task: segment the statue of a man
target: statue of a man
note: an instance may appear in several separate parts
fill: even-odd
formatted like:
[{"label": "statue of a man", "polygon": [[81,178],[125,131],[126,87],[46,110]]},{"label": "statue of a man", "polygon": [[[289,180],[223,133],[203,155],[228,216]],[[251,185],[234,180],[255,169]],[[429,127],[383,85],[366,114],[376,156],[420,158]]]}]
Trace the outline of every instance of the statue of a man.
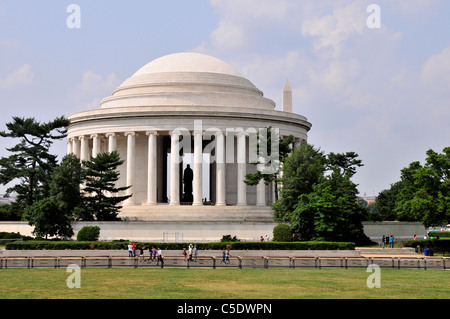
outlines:
[{"label": "statue of a man", "polygon": [[193,170],[191,169],[189,164],[188,163],[187,167],[184,172],[183,177],[184,189],[184,193],[183,198],[185,202],[192,202],[193,200],[193,183],[192,185],[193,179]]}]

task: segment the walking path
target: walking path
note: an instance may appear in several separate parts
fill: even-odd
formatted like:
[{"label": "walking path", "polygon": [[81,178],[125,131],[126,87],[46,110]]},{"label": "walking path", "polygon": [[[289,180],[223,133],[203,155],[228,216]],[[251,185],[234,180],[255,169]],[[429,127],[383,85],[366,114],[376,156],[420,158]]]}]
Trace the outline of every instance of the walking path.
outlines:
[{"label": "walking path", "polygon": [[[423,254],[417,254],[413,248],[392,248],[387,249],[377,248],[357,248],[354,250],[231,250],[232,256],[249,257],[325,257],[336,258],[345,257],[349,258],[366,257],[423,257]],[[0,257],[128,257],[128,249],[122,250],[1,250]],[[217,257],[222,256],[222,250],[199,250],[198,257]],[[182,250],[164,250],[162,254],[166,257],[182,257]],[[144,255],[148,258],[148,251],[144,251]],[[136,250],[136,256],[139,256],[139,250]]]}]

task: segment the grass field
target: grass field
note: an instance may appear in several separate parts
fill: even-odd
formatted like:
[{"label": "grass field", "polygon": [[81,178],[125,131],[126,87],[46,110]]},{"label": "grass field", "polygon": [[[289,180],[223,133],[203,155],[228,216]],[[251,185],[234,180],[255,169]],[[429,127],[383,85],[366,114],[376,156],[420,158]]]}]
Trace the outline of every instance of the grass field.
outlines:
[{"label": "grass field", "polygon": [[368,288],[366,282],[371,273],[366,272],[365,268],[342,269],[332,268],[315,269],[311,268],[295,269],[141,269],[116,268],[109,269],[89,269],[80,269],[81,288],[70,289],[67,285],[67,279],[72,274],[63,269],[0,269],[0,299],[280,299],[394,299],[450,299],[450,275],[449,270],[381,269],[381,288]]}]

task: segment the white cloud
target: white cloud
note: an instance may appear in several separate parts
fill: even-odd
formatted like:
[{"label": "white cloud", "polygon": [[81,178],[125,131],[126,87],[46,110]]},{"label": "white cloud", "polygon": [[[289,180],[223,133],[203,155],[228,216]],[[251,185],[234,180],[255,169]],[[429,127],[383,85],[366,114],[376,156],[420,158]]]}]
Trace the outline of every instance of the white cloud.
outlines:
[{"label": "white cloud", "polygon": [[34,75],[31,69],[31,65],[26,64],[11,73],[7,75],[5,79],[0,79],[0,89],[13,89],[20,86],[25,85],[32,83],[34,76]]},{"label": "white cloud", "polygon": [[76,86],[70,93],[70,98],[76,103],[79,109],[87,109],[98,108],[102,99],[108,96],[110,96],[114,89],[115,89],[120,85],[120,81],[114,73],[104,77],[90,70],[85,72],[84,72],[81,83]]},{"label": "white cloud", "polygon": [[351,36],[355,34],[361,34],[366,26],[366,19],[367,19],[364,6],[361,5],[361,2],[355,2],[345,7],[338,7],[334,9],[332,14],[305,20],[302,25],[302,34],[305,36],[312,36],[318,38],[314,43],[314,47],[317,51],[331,46],[336,52],[336,54],[340,53],[340,45]]},{"label": "white cloud", "polygon": [[421,77],[422,82],[430,89],[436,92],[442,92],[446,93],[450,92],[450,45],[441,52],[430,57],[425,63],[422,70]]}]

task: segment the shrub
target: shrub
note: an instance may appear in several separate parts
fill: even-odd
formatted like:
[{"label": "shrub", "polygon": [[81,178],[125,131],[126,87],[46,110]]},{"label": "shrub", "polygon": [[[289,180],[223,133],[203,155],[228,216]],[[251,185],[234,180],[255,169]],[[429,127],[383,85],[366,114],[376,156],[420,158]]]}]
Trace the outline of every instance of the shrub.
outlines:
[{"label": "shrub", "polygon": [[100,234],[100,228],[97,226],[85,226],[78,232],[77,237],[77,241],[98,241]]},{"label": "shrub", "polygon": [[230,236],[232,235],[223,235],[221,241],[222,242],[236,242],[240,241],[236,236],[232,237]]},{"label": "shrub", "polygon": [[290,226],[286,224],[278,224],[280,225],[275,226],[273,230],[273,240],[277,242],[291,242],[293,239],[292,234],[290,228]]}]

